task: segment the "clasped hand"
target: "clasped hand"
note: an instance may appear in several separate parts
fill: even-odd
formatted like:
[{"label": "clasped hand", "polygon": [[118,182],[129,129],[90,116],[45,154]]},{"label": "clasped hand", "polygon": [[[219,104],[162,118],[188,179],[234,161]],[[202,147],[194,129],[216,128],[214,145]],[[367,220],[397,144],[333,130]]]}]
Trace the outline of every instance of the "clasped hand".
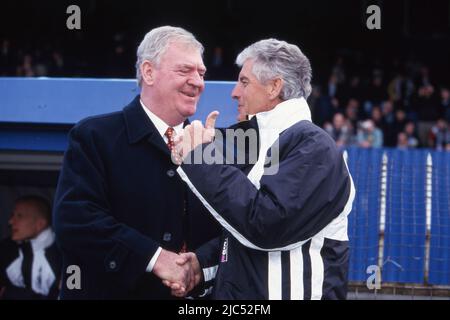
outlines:
[{"label": "clasped hand", "polygon": [[160,254],[153,268],[153,273],[161,279],[164,285],[168,286],[171,290],[172,295],[179,297],[183,297],[193,289],[203,278],[203,274],[198,260],[194,252],[190,252],[177,254],[163,249]]}]

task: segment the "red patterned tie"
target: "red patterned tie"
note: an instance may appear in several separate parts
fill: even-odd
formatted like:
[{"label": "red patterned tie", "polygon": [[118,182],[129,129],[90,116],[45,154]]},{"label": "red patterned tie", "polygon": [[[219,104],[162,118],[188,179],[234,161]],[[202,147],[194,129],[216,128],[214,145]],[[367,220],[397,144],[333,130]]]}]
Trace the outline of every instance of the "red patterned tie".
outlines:
[{"label": "red patterned tie", "polygon": [[165,135],[168,139],[167,145],[171,153],[171,157],[173,162],[178,165],[182,164],[181,163],[181,158],[176,154],[174,140],[174,128],[170,127],[169,126],[165,133]]},{"label": "red patterned tie", "polygon": [[165,133],[165,135],[168,139],[167,145],[170,151],[173,152],[174,148],[174,128],[170,127],[168,127]]},{"label": "red patterned tie", "polygon": [[[174,150],[175,145],[174,144],[174,128],[170,127],[169,126],[165,133],[165,135],[168,139],[167,145],[172,155],[172,159],[176,159],[177,163],[179,163],[178,160],[179,159],[175,153]],[[182,253],[187,252],[187,247],[186,242],[184,239],[183,242],[182,247],[180,251]],[[182,210],[186,211],[186,203],[184,203],[184,209]]]}]

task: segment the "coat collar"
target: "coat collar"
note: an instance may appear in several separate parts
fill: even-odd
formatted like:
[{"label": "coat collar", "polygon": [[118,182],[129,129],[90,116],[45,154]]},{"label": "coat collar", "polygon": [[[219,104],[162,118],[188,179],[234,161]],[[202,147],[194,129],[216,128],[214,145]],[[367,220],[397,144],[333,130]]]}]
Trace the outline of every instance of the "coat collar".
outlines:
[{"label": "coat collar", "polygon": [[288,100],[284,101],[279,104],[273,109],[269,111],[258,113],[256,116],[259,128],[265,130],[265,129],[272,130],[276,130],[279,134],[296,123],[303,120],[311,121],[311,113],[308,104],[304,98],[295,98]]},{"label": "coat collar", "polygon": [[145,113],[145,112],[140,105],[140,95],[137,95],[130,104],[126,106],[123,110],[124,118],[129,141],[130,144],[136,143],[144,137],[151,134],[157,133],[157,129]]},{"label": "coat collar", "polygon": [[[155,146],[160,149],[165,153],[170,154],[169,150],[154,124],[152,122],[143,109],[140,103],[140,95],[137,95],[130,104],[125,107],[123,111],[128,138],[129,143],[132,144],[136,143],[146,137],[148,137],[148,141]],[[190,120],[185,120],[184,126],[188,125]]]},{"label": "coat collar", "polygon": [[33,251],[42,250],[52,245],[55,239],[55,235],[52,230],[51,227],[47,227],[49,228],[44,229],[38,236],[30,240],[31,245],[33,249]]}]

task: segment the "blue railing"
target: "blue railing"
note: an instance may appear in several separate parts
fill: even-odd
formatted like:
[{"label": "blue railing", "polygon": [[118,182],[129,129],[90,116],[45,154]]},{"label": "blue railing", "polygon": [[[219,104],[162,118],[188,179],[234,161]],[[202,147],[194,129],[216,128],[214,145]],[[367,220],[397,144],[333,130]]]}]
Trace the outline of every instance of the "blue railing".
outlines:
[{"label": "blue railing", "polygon": [[[122,110],[139,92],[136,81],[131,79],[87,79],[65,78],[0,78],[0,150],[64,151],[67,146],[67,128],[85,117]],[[236,121],[237,103],[230,97],[234,82],[206,81],[205,88],[198,105],[196,114],[191,120],[198,119],[204,121],[211,110],[217,110],[221,113],[216,123],[220,127],[227,127]]]},{"label": "blue railing", "polygon": [[366,281],[369,276],[367,268],[373,264],[380,268],[383,282],[393,282],[438,285],[450,285],[450,152],[443,152],[428,150],[369,149],[351,148],[348,150],[348,162],[357,190],[352,212],[349,217],[350,261],[349,278],[353,281]]}]

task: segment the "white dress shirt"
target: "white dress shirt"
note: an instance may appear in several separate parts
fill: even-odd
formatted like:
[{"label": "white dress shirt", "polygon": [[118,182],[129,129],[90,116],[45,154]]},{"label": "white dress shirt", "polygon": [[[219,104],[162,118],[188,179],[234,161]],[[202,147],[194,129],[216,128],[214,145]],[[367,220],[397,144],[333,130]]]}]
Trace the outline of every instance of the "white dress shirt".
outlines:
[{"label": "white dress shirt", "polygon": [[[155,126],[161,136],[164,140],[167,145],[168,139],[165,135],[166,132],[169,127],[169,125],[167,124],[160,118],[148,109],[144,104],[142,100],[140,100],[141,105],[148,116],[152,122]],[[146,269],[146,272],[152,272],[154,266],[163,248],[159,247],[156,252],[153,256],[148,265]],[[181,123],[173,127],[174,130],[176,134],[180,134],[182,132],[183,128],[183,123]]]}]

